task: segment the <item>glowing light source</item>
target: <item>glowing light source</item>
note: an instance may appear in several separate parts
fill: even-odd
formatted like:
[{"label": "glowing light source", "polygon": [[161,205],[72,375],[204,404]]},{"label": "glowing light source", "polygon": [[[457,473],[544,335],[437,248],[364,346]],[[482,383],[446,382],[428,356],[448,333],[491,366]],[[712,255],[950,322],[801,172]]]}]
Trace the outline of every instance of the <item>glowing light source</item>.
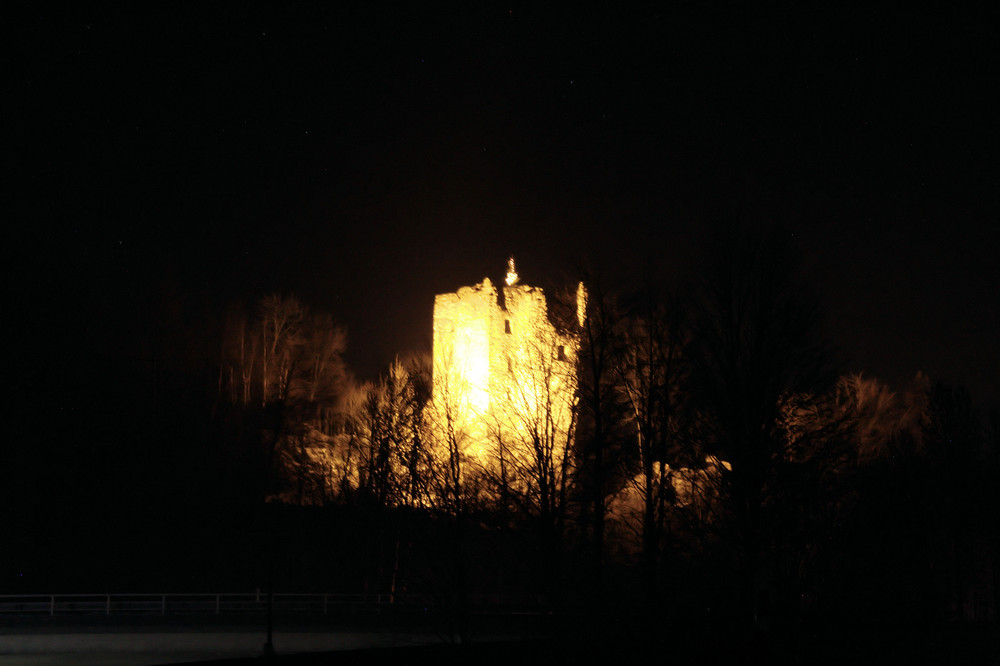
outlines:
[{"label": "glowing light source", "polygon": [[518,282],[519,278],[515,268],[515,261],[512,255],[508,260],[508,270],[506,276],[506,284],[509,286],[513,286]]}]

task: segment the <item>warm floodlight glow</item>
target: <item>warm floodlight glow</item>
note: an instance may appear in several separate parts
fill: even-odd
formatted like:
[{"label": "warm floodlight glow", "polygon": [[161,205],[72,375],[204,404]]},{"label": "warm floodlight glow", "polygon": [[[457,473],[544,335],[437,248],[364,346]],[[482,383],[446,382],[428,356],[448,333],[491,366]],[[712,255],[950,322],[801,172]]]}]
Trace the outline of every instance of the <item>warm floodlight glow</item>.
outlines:
[{"label": "warm floodlight glow", "polygon": [[485,414],[490,402],[488,385],[489,379],[489,345],[488,336],[474,330],[458,331],[462,344],[455,349],[456,369],[460,378],[458,383],[459,389],[464,395],[467,409],[471,415]]}]

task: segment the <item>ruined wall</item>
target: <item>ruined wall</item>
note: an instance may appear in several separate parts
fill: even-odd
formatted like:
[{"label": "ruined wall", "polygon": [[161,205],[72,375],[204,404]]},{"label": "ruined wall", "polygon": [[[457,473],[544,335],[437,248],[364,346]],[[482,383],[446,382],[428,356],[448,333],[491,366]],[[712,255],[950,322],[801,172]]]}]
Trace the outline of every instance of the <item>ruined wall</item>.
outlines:
[{"label": "ruined wall", "polygon": [[480,441],[485,437],[485,418],[490,409],[490,381],[491,341],[494,336],[496,313],[497,293],[490,280],[486,279],[481,283],[472,287],[462,287],[457,293],[436,295],[433,324],[433,353],[434,399],[439,411],[447,410],[446,416],[454,420],[452,427],[465,439]]}]

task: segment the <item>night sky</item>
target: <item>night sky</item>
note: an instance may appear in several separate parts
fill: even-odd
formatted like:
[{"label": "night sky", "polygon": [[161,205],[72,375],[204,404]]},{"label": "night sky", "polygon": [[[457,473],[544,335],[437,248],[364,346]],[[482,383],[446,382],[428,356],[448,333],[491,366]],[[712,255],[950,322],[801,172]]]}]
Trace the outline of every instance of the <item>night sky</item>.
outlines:
[{"label": "night sky", "polygon": [[572,283],[582,265],[621,285],[650,276],[668,281],[698,270],[704,241],[720,223],[781,227],[794,237],[806,273],[826,299],[830,330],[849,370],[864,370],[899,387],[919,370],[966,386],[982,405],[1000,403],[998,220],[996,16],[953,7],[919,15],[883,6],[797,8],[766,14],[749,2],[687,4],[658,13],[579,4],[571,8],[485,3],[447,10],[423,3],[376,9],[365,3],[190,5],[181,7],[49,5],[2,11],[8,52],[4,94],[7,286],[13,311],[3,318],[17,379],[38,403],[69,405],[72,399],[49,397],[93,382],[111,383],[142,353],[143,340],[171,334],[181,311],[206,313],[277,289],[333,314],[350,332],[348,361],[359,378],[372,378],[399,353],[430,348],[433,295],[504,274],[506,256],[516,255],[523,281],[551,288]]}]

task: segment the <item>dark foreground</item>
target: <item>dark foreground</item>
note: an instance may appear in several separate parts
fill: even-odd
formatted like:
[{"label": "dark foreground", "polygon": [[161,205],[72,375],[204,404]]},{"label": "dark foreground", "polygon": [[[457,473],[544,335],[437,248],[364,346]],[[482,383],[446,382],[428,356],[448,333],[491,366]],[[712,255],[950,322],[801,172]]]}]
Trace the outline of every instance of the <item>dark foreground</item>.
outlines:
[{"label": "dark foreground", "polygon": [[52,621],[7,619],[0,626],[0,664],[87,664],[199,664],[220,666],[259,665],[456,665],[539,666],[607,664],[613,665],[665,663],[671,666],[739,664],[821,665],[872,664],[1000,664],[1000,634],[993,625],[859,626],[786,626],[766,632],[745,632],[705,623],[650,622],[648,618],[523,615],[475,617],[462,632],[443,618],[326,618],[321,622],[279,623],[274,633],[275,656],[262,656],[266,634],[260,618],[193,618],[153,620],[141,618],[56,618]]},{"label": "dark foreground", "polygon": [[703,627],[665,627],[659,635],[569,636],[460,644],[447,643],[405,647],[383,648],[199,662],[206,665],[235,666],[242,664],[319,665],[383,665],[432,666],[473,665],[499,666],[612,665],[663,663],[671,666],[757,664],[799,665],[914,664],[1000,664],[1000,637],[992,626],[944,626],[940,627],[846,628],[838,630],[808,629],[782,636],[744,635],[711,631]]}]

